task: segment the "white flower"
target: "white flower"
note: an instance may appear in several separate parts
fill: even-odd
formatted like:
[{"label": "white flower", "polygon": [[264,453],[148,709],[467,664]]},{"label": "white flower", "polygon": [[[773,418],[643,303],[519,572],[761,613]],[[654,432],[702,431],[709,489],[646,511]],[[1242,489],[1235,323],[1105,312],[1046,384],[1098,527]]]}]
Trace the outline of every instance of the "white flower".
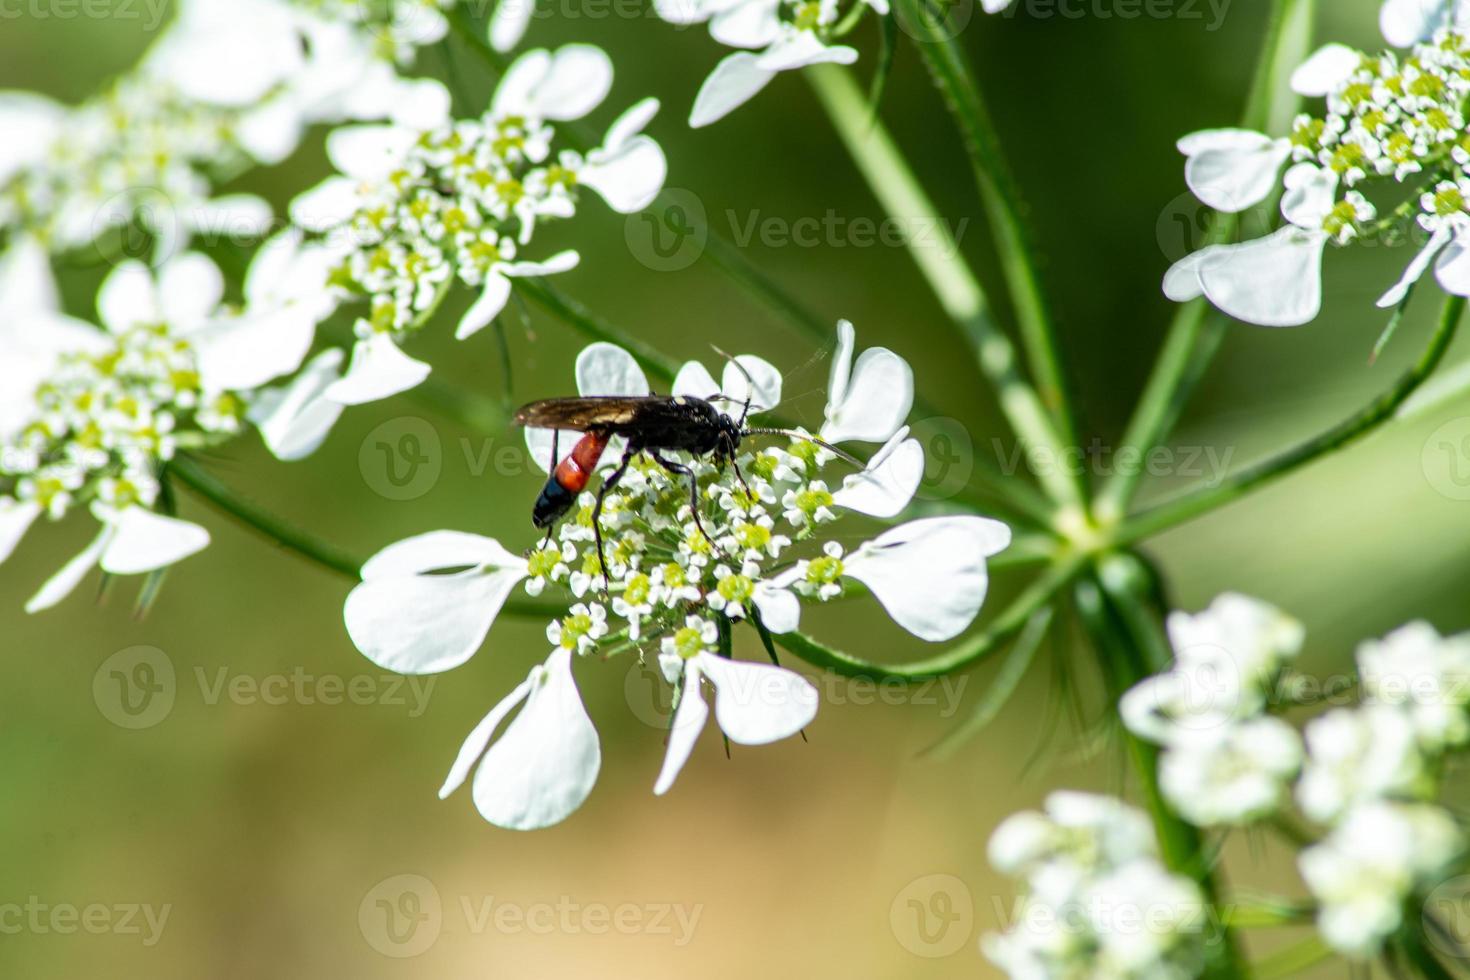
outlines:
[{"label": "white flower", "polygon": [[1178,141],[1178,148],[1187,158],[1185,173],[1187,185],[1198,199],[1215,210],[1230,213],[1240,212],[1263,201],[1275,187],[1282,168],[1291,155],[1291,141],[1285,138],[1274,139],[1257,132],[1235,129],[1199,131]]},{"label": "white flower", "polygon": [[1301,740],[1294,728],[1277,718],[1259,717],[1209,730],[1188,733],[1171,741],[1160,759],[1159,779],[1161,790],[1172,807],[1190,823],[1200,826],[1243,824],[1275,812],[1286,800],[1288,783],[1300,767],[1302,755]]},{"label": "white flower", "polygon": [[1394,47],[1407,47],[1430,38],[1440,28],[1452,23],[1463,27],[1470,18],[1470,5],[1463,0],[1385,0],[1380,13],[1380,27],[1385,39]]},{"label": "white flower", "polygon": [[287,461],[301,459],[311,454],[320,446],[343,411],[343,403],[326,397],[325,393],[339,378],[344,354],[339,348],[330,348],[315,356],[288,384],[263,390],[254,398],[248,413],[249,420],[257,427],[266,446],[279,459]]},{"label": "white flower", "polygon": [[48,99],[32,93],[0,90],[0,130],[6,134],[6,139],[0,147],[0,186],[7,184],[14,175],[43,162],[61,132],[65,122],[66,108]]},{"label": "white flower", "polygon": [[1181,733],[1214,731],[1235,720],[1253,717],[1266,706],[1271,684],[1284,664],[1297,655],[1305,638],[1302,626],[1273,606],[1254,598],[1227,592],[1217,597],[1208,609],[1193,615],[1176,610],[1168,617],[1167,628],[1176,659],[1168,671],[1138,683],[1120,699],[1119,711],[1127,727],[1136,734],[1161,744],[1171,744]]},{"label": "white flower", "polygon": [[1425,751],[1434,752],[1462,744],[1470,737],[1470,723],[1465,710],[1470,700],[1470,636],[1441,637],[1428,622],[1417,621],[1404,626],[1380,640],[1366,641],[1358,647],[1357,656],[1364,703],[1393,705],[1405,711]]},{"label": "white flower", "polygon": [[1340,177],[1333,171],[1303,162],[1286,171],[1281,209],[1289,224],[1265,238],[1238,244],[1209,246],[1178,261],[1165,277],[1164,292],[1178,303],[1204,295],[1218,308],[1237,319],[1263,326],[1280,327],[1304,324],[1315,318],[1321,308],[1321,262],[1328,241],[1352,236],[1356,222],[1372,218],[1372,207],[1353,191],[1340,205],[1334,202]]},{"label": "white flower", "polygon": [[922,444],[916,439],[908,438],[909,428],[903,425],[869,461],[863,471],[844,477],[843,486],[831,495],[833,505],[880,518],[894,517],[911,502],[923,478],[925,464]]},{"label": "white flower", "polygon": [[822,439],[835,443],[847,441],[886,442],[904,423],[912,406],[914,385],[912,369],[902,357],[885,348],[871,348],[863,351],[854,364],[855,331],[850,321],[838,321],[838,343],[830,371],[825,421],[819,433]]},{"label": "white flower", "polygon": [[384,548],[365,563],[361,571],[362,582],[350,592],[343,610],[348,633],[361,653],[380,666],[406,675],[442,672],[465,663],[480,646],[514,586],[529,574],[526,560],[505,550],[495,539],[454,531],[435,531],[411,537]]},{"label": "white flower", "polygon": [[[534,830],[557,824],[578,808],[590,794],[600,769],[601,755],[596,731],[582,704],[571,670],[571,650],[555,649],[544,663],[533,668],[527,679],[499,702],[467,737],[438,796],[443,800],[460,787],[478,762],[472,789],[475,807],[488,822],[507,829]],[[493,735],[513,709],[523,703],[520,712],[492,744]]]},{"label": "white flower", "polygon": [[1325,841],[1303,851],[1298,860],[1302,875],[1319,904],[1318,927],[1328,944],[1346,956],[1370,957],[1401,924],[1405,899],[1416,889],[1433,884],[1463,849],[1463,838],[1450,815],[1435,806],[1372,802],[1355,806]]},{"label": "white flower", "polygon": [[1383,798],[1412,799],[1420,798],[1433,787],[1409,716],[1397,707],[1371,705],[1355,709],[1337,708],[1312,721],[1304,728],[1308,759],[1297,789],[1297,799],[1305,815],[1319,822],[1331,822],[1354,804]]},{"label": "white flower", "polygon": [[1292,90],[1301,95],[1309,97],[1321,97],[1330,94],[1360,68],[1364,56],[1361,52],[1341,44],[1324,45],[1316,51],[1294,71],[1290,81]]},{"label": "white flower", "polygon": [[796,605],[781,596],[788,589],[816,591],[834,583],[841,577],[850,577],[864,583],[899,625],[924,640],[936,642],[955,637],[966,629],[978,613],[989,587],[985,559],[1009,547],[1011,530],[1001,522],[976,516],[948,516],[915,520],[891,529],[843,558],[830,553],[821,558],[803,562],[770,580],[769,588],[757,589],[754,601],[772,632],[790,632],[796,628]]},{"label": "white flower", "polygon": [[[578,355],[575,368],[577,394],[585,396],[627,395],[644,396],[651,390],[645,374],[631,354],[615,344],[598,342],[585,347]],[[552,449],[554,444],[560,457],[568,454],[581,436],[581,432],[525,428],[525,440],[532,459],[548,473],[559,460],[552,460]],[[616,439],[610,442],[602,457],[604,461],[617,461],[624,449],[622,440]]]},{"label": "white flower", "polygon": [[691,615],[682,630],[664,640],[660,663],[671,683],[682,677],[680,700],[672,720],[666,757],[653,791],[658,795],[666,793],[687,761],[710,713],[699,683],[706,677],[715,688],[715,715],[720,728],[737,745],[763,745],[794,735],[814,719],[818,701],[817,691],[804,677],[774,665],[724,659],[711,649],[715,641],[714,623]]},{"label": "white flower", "polygon": [[104,525],[91,543],[44,584],[25,606],[26,612],[33,613],[48,609],[65,599],[93,568],[99,566],[110,574],[139,574],[164,568],[198,552],[208,545],[210,537],[205,529],[189,522],[158,514],[136,504],[116,510],[99,503],[92,505],[92,514]]}]

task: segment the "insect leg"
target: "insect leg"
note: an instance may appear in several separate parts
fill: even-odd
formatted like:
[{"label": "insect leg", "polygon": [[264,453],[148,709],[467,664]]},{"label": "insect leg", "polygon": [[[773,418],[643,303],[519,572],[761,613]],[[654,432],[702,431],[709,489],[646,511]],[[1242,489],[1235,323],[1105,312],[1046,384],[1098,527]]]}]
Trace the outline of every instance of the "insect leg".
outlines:
[{"label": "insect leg", "polygon": [[724,557],[718,545],[705,528],[700,515],[698,482],[694,470],[690,467],[672,460],[668,459],[655,450],[649,450],[649,455],[670,473],[681,476],[687,476],[689,480],[691,512],[695,523],[702,536],[708,541],[716,553]]},{"label": "insect leg", "polygon": [[607,591],[610,579],[601,530],[600,521],[605,495],[618,484],[625,473],[632,459],[641,450],[635,445],[630,443],[617,467],[603,482],[598,492],[592,515],[592,524],[601,568],[604,581],[604,592]]}]

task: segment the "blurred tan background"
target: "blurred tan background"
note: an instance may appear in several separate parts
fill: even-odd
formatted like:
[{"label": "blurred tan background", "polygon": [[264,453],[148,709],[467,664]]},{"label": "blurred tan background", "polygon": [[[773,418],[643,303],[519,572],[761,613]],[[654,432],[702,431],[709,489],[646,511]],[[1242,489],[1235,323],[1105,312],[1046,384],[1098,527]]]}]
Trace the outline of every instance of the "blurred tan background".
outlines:
[{"label": "blurred tan background", "polygon": [[[619,664],[580,663],[577,677],[603,740],[604,771],[589,804],[560,828],[523,836],[485,825],[464,792],[442,803],[434,795],[465,734],[546,650],[540,622],[504,620],[472,663],[415,688],[389,681],[354,651],[340,623],[346,583],[263,542],[185,495],[183,514],[210,527],[215,544],[173,571],[151,616],[132,619],[133,581],[94,606],[86,588],[48,615],[24,617],[23,599],[88,537],[86,520],[37,528],[0,574],[0,642],[10,677],[0,688],[0,903],[36,908],[41,926],[0,915],[0,976],[25,978],[608,977],[990,977],[975,940],[1007,916],[1014,890],[986,866],[984,844],[999,819],[1059,786],[1120,790],[1127,778],[1115,745],[1084,751],[1055,682],[1065,671],[1093,722],[1102,694],[1076,635],[1062,631],[995,726],[947,763],[919,763],[914,755],[962,719],[993,668],[906,693],[829,680],[809,739],[724,754],[712,731],[668,798],[650,793],[664,751],[649,680]],[[1012,18],[974,20],[964,33],[1037,220],[1089,435],[1115,441],[1170,313],[1157,282],[1182,245],[1183,184],[1175,137],[1237,117],[1265,5],[1247,0],[1195,17],[1124,20],[1103,0],[1073,20],[1024,3]],[[1463,595],[1470,562],[1470,459],[1438,448],[1470,432],[1468,403],[1406,426],[1150,544],[1186,609],[1231,588],[1268,598],[1308,623],[1307,667],[1326,673],[1346,667],[1353,642],[1424,615],[1445,631],[1470,626]],[[785,77],[731,118],[698,133],[683,124],[698,83],[723,52],[700,29],[677,30],[652,18],[577,17],[575,8],[533,23],[529,44],[592,40],[611,51],[620,76],[598,122],[645,93],[665,100],[652,131],[670,155],[670,186],[689,190],[726,233],[751,220],[881,216],[798,77]],[[446,526],[496,535],[516,549],[533,540],[527,517],[538,479],[477,467],[486,449],[521,446],[517,432],[482,438],[403,400],[348,412],[322,452],[304,464],[276,464],[252,438],[228,447],[212,470],[280,513],[361,554],[415,532]],[[1338,419],[1387,384],[1421,341],[1433,303],[1423,299],[1377,367],[1365,363],[1383,321],[1371,302],[1409,257],[1380,249],[1329,255],[1327,311],[1313,326],[1283,332],[1235,326],[1175,441],[1247,462]],[[794,410],[814,417],[827,373],[808,345],[704,264],[662,273],[640,263],[639,228],[588,199],[577,220],[546,237],[580,248],[584,266],[559,284],[676,357],[706,357],[710,340],[787,365]],[[748,254],[827,319],[852,318],[864,344],[889,344],[910,359],[929,398],[961,423],[976,453],[1002,433],[966,359],[902,250],[835,240],[813,247],[750,245]],[[60,1],[0,15],[0,83],[77,101],[132,63],[149,39],[145,18],[62,18]],[[883,111],[946,215],[989,283],[997,279],[962,152],[911,48],[900,50]],[[489,332],[458,348],[437,325],[423,347],[449,377],[511,402],[568,391],[579,338],[545,315],[509,331],[515,372],[508,396]],[[811,619],[818,634],[876,659],[904,660],[925,652],[873,607],[850,605]],[[439,471],[412,500],[388,499],[376,443],[415,424],[419,417],[438,443]],[[140,658],[173,671],[172,701],[141,720],[119,708],[117,676]],[[236,182],[281,204],[326,173],[317,138],[286,165]],[[1267,840],[1243,841],[1230,854],[1233,880],[1296,892],[1292,866]],[[1319,36],[1375,46],[1375,2],[1328,3]],[[62,934],[47,925],[53,907],[106,907],[106,934]],[[488,99],[489,83],[463,50],[456,63],[468,87]],[[73,310],[83,313],[94,276],[68,275]],[[357,692],[356,703],[321,704],[322,680]],[[1029,573],[998,573],[991,609]],[[870,72],[877,42],[870,23],[856,38]],[[128,907],[168,913],[159,932],[139,913],[123,926]],[[1184,474],[1149,485],[1156,496],[1192,482]],[[427,51],[420,64],[442,74],[444,61]]]}]

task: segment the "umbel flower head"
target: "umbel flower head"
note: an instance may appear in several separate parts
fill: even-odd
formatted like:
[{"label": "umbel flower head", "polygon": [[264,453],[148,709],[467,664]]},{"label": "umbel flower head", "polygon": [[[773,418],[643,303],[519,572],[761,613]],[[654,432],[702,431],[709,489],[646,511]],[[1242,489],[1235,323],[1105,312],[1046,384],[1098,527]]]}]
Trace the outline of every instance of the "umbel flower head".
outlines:
[{"label": "umbel flower head", "polygon": [[[1167,274],[1163,290],[1178,302],[1202,296],[1236,319],[1265,326],[1295,326],[1314,319],[1322,306],[1322,262],[1327,245],[1344,245],[1366,236],[1398,240],[1418,235],[1424,243],[1401,276],[1381,297],[1379,306],[1398,306],[1432,265],[1439,285],[1455,295],[1470,295],[1470,145],[1465,136],[1464,102],[1470,91],[1470,38],[1461,29],[1444,27],[1402,54],[1366,55],[1336,44],[1316,52],[1293,76],[1293,87],[1301,94],[1326,97],[1325,115],[1298,117],[1290,137],[1276,140],[1244,130],[1213,130],[1194,134],[1181,141],[1189,186],[1200,200],[1219,210],[1238,213],[1262,202],[1277,188],[1277,174],[1291,161],[1280,182],[1283,226],[1263,239],[1208,247],[1181,259]],[[1378,210],[1364,192],[1401,199],[1405,191],[1410,199],[1377,222]],[[1403,3],[1385,7],[1385,18],[1399,16]]]},{"label": "umbel flower head", "polygon": [[254,387],[296,369],[307,350],[315,323],[310,311],[284,305],[271,317],[242,317],[219,307],[224,283],[217,266],[199,253],[183,253],[153,272],[136,260],[120,264],[104,281],[96,301],[104,331],[62,315],[45,250],[33,240],[21,240],[0,261],[0,429],[0,562],[7,558],[39,516],[60,519],[77,507],[87,507],[102,526],[92,543],[42,587],[26,608],[33,613],[63,600],[95,565],[114,575],[156,571],[204,548],[210,539],[204,529],[157,511],[166,503],[159,474],[178,450],[210,447],[241,431]]},{"label": "umbel flower head", "polygon": [[533,260],[525,253],[540,222],[574,216],[581,187],[591,188],[616,211],[629,214],[648,205],[662,187],[667,165],[659,145],[641,132],[659,107],[652,98],[635,104],[612,124],[601,146],[583,155],[570,149],[553,150],[555,122],[582,118],[601,103],[612,85],[612,63],[599,48],[573,43],[555,51],[535,50],[524,53],[508,68],[484,116],[470,120],[439,120],[426,126],[394,125],[344,127],[330,133],[326,150],[340,173],[297,198],[291,205],[292,220],[341,256],[326,284],[340,300],[366,306],[354,325],[357,339],[346,374],[323,389],[322,396],[339,404],[359,404],[381,399],[419,384],[431,368],[401,351],[399,344],[427,321],[456,280],[476,290],[480,296],[460,320],[455,336],[465,339],[491,323],[509,301],[512,278],[565,272],[578,264],[579,255],[571,249]]},{"label": "umbel flower head", "polygon": [[[440,530],[391,545],[366,564],[344,610],[348,632],[359,649],[379,666],[406,673],[440,672],[469,660],[514,591],[566,601],[567,612],[546,625],[551,656],[489,714],[467,741],[445,793],[462,783],[478,760],[474,800],[487,821],[524,830],[563,820],[590,792],[601,756],[572,679],[572,662],[621,656],[656,662],[677,698],[666,758],[654,791],[668,792],[710,715],[703,687],[712,686],[714,718],[731,742],[760,745],[796,734],[815,717],[817,691],[799,675],[775,665],[732,660],[732,627],[754,623],[764,638],[798,629],[803,605],[838,600],[849,578],[862,583],[902,628],[932,642],[959,635],[974,619],[987,592],[986,558],[1009,545],[1006,525],[977,516],[925,518],[901,524],[851,549],[832,538],[832,527],[848,512],[892,518],[908,507],[923,474],[923,452],[904,425],[913,397],[912,371],[898,355],[879,347],[854,358],[854,330],[843,322],[821,435],[833,441],[883,444],[859,472],[813,441],[799,438],[773,445],[744,444],[730,467],[683,453],[633,456],[621,482],[604,495],[600,524],[607,564],[605,576],[593,524],[596,495],[584,492],[567,520],[524,558],[481,536]],[[744,354],[729,364],[719,385],[705,366],[692,362],[679,372],[672,393],[769,412],[780,400],[782,375],[763,359]],[[649,384],[633,356],[612,344],[587,347],[576,360],[576,381],[582,395],[647,395]],[[527,432],[532,456],[551,470],[551,433]],[[521,709],[497,741],[492,734],[518,704]],[[622,447],[611,445],[602,466],[621,462]],[[574,440],[562,438],[557,449],[568,452]]]}]

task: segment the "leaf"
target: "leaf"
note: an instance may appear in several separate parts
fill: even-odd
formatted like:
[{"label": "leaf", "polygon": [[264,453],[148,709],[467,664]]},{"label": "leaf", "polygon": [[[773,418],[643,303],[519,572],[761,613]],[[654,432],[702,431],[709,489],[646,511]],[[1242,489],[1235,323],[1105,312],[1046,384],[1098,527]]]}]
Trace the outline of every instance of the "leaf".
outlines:
[{"label": "leaf", "polygon": [[962,745],[976,736],[990,724],[1009,700],[1026,674],[1053,618],[1053,609],[1048,605],[1034,612],[1013,645],[989,688],[981,695],[969,717],[939,740],[919,753],[919,758],[929,761],[938,761],[948,758]]},{"label": "leaf", "polygon": [[1369,359],[1370,366],[1374,364],[1403,319],[1413,294],[1414,288],[1410,287],[1403,300],[1399,303],[1386,326],[1375,343]]}]

